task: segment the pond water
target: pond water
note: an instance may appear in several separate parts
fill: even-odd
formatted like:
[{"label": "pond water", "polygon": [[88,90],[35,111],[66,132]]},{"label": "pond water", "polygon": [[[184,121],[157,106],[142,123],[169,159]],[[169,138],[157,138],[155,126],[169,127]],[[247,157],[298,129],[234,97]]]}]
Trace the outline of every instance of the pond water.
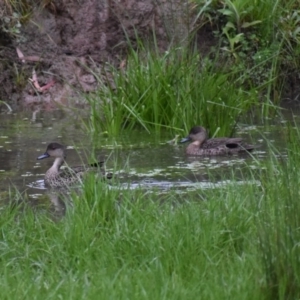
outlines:
[{"label": "pond water", "polygon": [[166,142],[174,138],[171,133],[167,131],[159,136],[138,131],[131,134],[114,139],[106,136],[100,136],[93,140],[81,129],[82,122],[80,117],[63,110],[56,110],[52,112],[41,112],[34,114],[27,112],[0,115],[0,201],[7,199],[8,191],[14,187],[22,193],[26,192],[29,199],[36,201],[43,198],[47,191],[43,183],[43,176],[52,163],[52,159],[37,161],[37,157],[45,152],[48,143],[56,141],[68,146],[67,161],[70,166],[79,164],[78,162],[91,162],[90,154],[107,160],[106,166],[109,171],[114,172],[125,189],[134,189],[138,187],[157,190],[162,193],[171,190],[181,194],[191,190],[211,188],[227,184],[226,173],[230,179],[234,171],[236,180],[242,184],[247,177],[244,171],[246,164],[250,165],[253,169],[258,167],[257,162],[267,158],[268,147],[266,139],[277,149],[284,151],[284,133],[281,129],[284,120],[298,120],[298,110],[294,109],[292,114],[290,110],[284,110],[284,115],[268,121],[266,125],[249,126],[243,125],[236,135],[243,137],[251,143],[261,145],[252,155],[219,157],[188,157],[184,154],[185,144],[173,145]]}]

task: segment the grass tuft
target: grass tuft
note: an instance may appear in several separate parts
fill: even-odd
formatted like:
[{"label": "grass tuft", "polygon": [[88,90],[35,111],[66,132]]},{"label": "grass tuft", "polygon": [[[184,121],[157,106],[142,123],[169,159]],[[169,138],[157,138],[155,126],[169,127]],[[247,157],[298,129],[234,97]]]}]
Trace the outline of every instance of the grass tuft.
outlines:
[{"label": "grass tuft", "polygon": [[44,299],[63,297],[82,298],[105,297],[109,294],[111,299],[129,298],[134,299],[170,299],[187,298],[194,299],[200,296],[210,299],[294,299],[300,297],[299,266],[299,183],[300,158],[297,150],[300,131],[288,125],[286,129],[288,158],[271,149],[269,159],[261,164],[259,169],[254,171],[249,167],[250,178],[242,184],[232,177],[228,184],[214,189],[199,190],[193,193],[177,194],[173,192],[163,195],[145,190],[126,190],[116,183],[110,185],[92,176],[85,179],[82,192],[71,195],[73,206],[68,205],[66,217],[57,223],[47,214],[37,209],[33,212],[25,203],[1,210],[0,277],[1,295],[5,298],[18,297],[33,298],[38,295]]},{"label": "grass tuft", "polygon": [[126,68],[122,70],[111,69],[112,78],[115,85],[103,86],[95,95],[88,97],[91,104],[91,116],[89,126],[90,131],[97,134],[107,132],[112,135],[116,135],[125,129],[131,130],[142,127],[146,132],[154,131],[158,132],[166,128],[176,130],[184,129],[188,130],[192,125],[199,124],[210,128],[213,133],[219,128],[219,135],[229,134],[240,116],[244,115],[249,109],[258,102],[256,93],[250,90],[246,91],[240,85],[238,80],[234,83],[235,74],[215,69],[214,63],[195,54],[188,54],[182,49],[177,49],[161,55],[147,51],[131,52],[128,58]]}]

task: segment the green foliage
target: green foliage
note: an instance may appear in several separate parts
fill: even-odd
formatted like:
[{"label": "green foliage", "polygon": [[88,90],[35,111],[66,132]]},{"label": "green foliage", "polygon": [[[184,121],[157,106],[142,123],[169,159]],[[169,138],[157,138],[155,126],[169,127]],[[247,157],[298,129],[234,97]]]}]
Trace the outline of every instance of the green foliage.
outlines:
[{"label": "green foliage", "polygon": [[89,128],[94,133],[108,132],[113,135],[117,134],[124,129],[143,128],[149,132],[154,129],[158,132],[163,128],[180,129],[189,129],[192,125],[199,124],[210,128],[213,133],[219,128],[219,134],[229,134],[240,116],[249,110],[249,108],[257,102],[256,94],[252,90],[245,91],[240,85],[236,75],[214,67],[214,62],[207,59],[202,59],[198,55],[185,53],[183,49],[177,49],[161,55],[148,51],[140,53],[132,51],[128,58],[126,69],[120,70],[112,69],[112,76],[115,86],[103,86],[96,94],[88,98],[92,108]]},{"label": "green foliage", "polygon": [[279,26],[280,34],[287,45],[288,46],[292,48],[296,45],[299,45],[300,39],[300,9],[299,7],[295,8],[291,7],[286,8],[288,9],[283,10],[283,16],[282,14],[279,20]]},{"label": "green foliage", "polygon": [[13,13],[11,16],[7,16],[3,17],[1,27],[2,31],[16,38],[20,36],[20,27],[21,29],[20,17],[17,13]]},{"label": "green foliage", "polygon": [[0,6],[0,31],[6,33],[10,38],[14,39],[18,42],[23,42],[25,41],[24,37],[21,33],[22,24],[26,23],[31,17],[33,8],[36,5],[29,0],[23,0],[19,1],[13,0],[5,0],[1,8]]},{"label": "green foliage", "polygon": [[287,148],[288,158],[284,161],[281,156],[274,155],[268,163],[267,167],[267,171],[261,180],[264,193],[259,203],[259,210],[257,214],[258,235],[261,258],[265,279],[265,285],[263,290],[266,294],[268,299],[292,299],[299,298],[300,293],[298,286],[300,275],[300,267],[299,258],[300,252],[298,242],[300,237],[299,230],[300,225],[298,215],[300,211],[299,196],[299,191],[298,187],[300,183],[299,175],[300,159],[297,141],[300,137],[299,129],[289,126],[283,129],[287,137]]},{"label": "green foliage", "polygon": [[267,161],[258,164],[259,168],[252,172],[253,181],[237,182],[232,178],[222,187],[178,194],[171,192],[165,195],[146,190],[127,190],[115,183],[111,186],[91,176],[86,178],[81,193],[72,193],[72,205],[67,205],[67,215],[59,222],[54,222],[45,211],[36,208],[34,212],[26,205],[26,201],[19,201],[19,205],[9,205],[0,209],[1,219],[0,243],[1,255],[0,260],[1,294],[2,298],[44,299],[71,298],[86,299],[102,298],[119,299],[229,299],[296,299],[300,297],[299,232],[299,212],[300,157],[298,149],[299,130],[287,125],[284,129],[288,156],[279,156],[271,150]]},{"label": "green foliage", "polygon": [[[239,71],[247,70],[243,77],[250,86],[255,87],[264,87],[267,102],[278,103],[278,94],[280,94],[286,78],[290,76],[296,76],[297,69],[299,69],[299,63],[297,58],[299,50],[299,3],[294,0],[289,1],[271,0],[264,1],[242,0],[209,1],[199,0],[194,0],[195,3],[198,8],[199,12],[196,17],[196,24],[200,27],[210,25],[219,41],[223,52],[224,59],[232,58],[231,68],[235,71]],[[261,60],[262,54],[265,59]]]}]

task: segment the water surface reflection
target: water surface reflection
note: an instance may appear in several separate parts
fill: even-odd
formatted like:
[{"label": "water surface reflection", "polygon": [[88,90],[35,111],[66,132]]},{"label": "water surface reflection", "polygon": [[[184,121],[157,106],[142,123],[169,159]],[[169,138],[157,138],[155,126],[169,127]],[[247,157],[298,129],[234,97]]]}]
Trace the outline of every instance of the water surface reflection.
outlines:
[{"label": "water surface reflection", "polygon": [[49,193],[43,183],[43,176],[53,161],[49,159],[42,161],[36,161],[37,157],[44,152],[48,143],[56,141],[69,147],[67,161],[70,166],[92,161],[90,155],[107,159],[107,170],[116,174],[122,188],[127,189],[141,188],[158,190],[162,193],[173,189],[179,194],[194,190],[218,187],[231,183],[226,180],[226,173],[230,179],[234,173],[237,182],[243,184],[248,179],[254,184],[259,184],[251,176],[247,177],[245,171],[249,165],[254,169],[259,167],[259,162],[266,157],[266,139],[276,148],[284,150],[285,133],[280,128],[282,119],[275,120],[266,126],[243,126],[241,131],[236,134],[244,137],[252,143],[262,145],[253,155],[218,157],[187,157],[184,153],[184,145],[170,145],[165,142],[173,138],[168,131],[158,137],[140,132],[115,139],[105,136],[100,136],[94,141],[80,129],[81,119],[75,115],[71,116],[62,110],[36,114],[33,121],[31,113],[20,113],[0,116],[0,201],[7,197],[7,191],[15,187],[21,193],[25,192],[31,200],[42,201],[46,195],[51,202],[53,210],[63,215],[65,211],[65,203],[58,195]]}]

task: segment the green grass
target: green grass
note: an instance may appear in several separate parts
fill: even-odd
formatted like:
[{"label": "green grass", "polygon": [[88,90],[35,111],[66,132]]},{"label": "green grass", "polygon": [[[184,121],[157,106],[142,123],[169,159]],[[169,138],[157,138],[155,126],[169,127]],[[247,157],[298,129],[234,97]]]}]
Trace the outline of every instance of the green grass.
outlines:
[{"label": "green grass", "polygon": [[[240,70],[245,85],[262,89],[264,92],[263,102],[279,104],[280,100],[280,95],[285,86],[295,77],[299,68],[299,63],[298,58],[300,37],[299,32],[300,27],[299,16],[299,2],[295,0],[286,1],[282,0],[268,0],[262,1],[240,0],[211,1],[199,0],[193,0],[194,6],[196,12],[195,31],[204,26],[208,28],[214,33],[220,44],[221,56],[225,60],[231,60],[231,69],[236,71]],[[269,115],[267,110],[265,115]]]},{"label": "green grass", "polygon": [[[189,299],[296,299],[300,298],[299,233],[299,213],[300,158],[298,152],[299,131],[287,126],[286,131],[287,157],[281,156],[275,149],[271,149],[267,162],[260,163],[258,171],[249,171],[260,184],[238,184],[232,177],[232,184],[219,188],[178,195],[171,193],[165,196],[143,190],[110,189],[105,183],[96,182],[92,176],[85,181],[82,194],[72,193],[72,205],[68,205],[66,216],[59,221],[44,207],[29,208],[24,195],[11,193],[10,198],[17,199],[18,205],[2,206],[0,212],[0,280],[1,298],[6,299]],[[114,84],[103,83],[102,88],[88,98],[92,107],[88,129],[96,136],[105,132],[116,136],[123,130],[142,129],[146,132],[168,130],[185,133],[195,124],[202,125],[221,136],[230,134],[236,123],[254,106],[261,104],[261,113],[267,115],[281,92],[281,79],[287,65],[289,70],[297,69],[298,23],[295,1],[271,1],[261,1],[253,2],[241,1],[222,1],[226,6],[217,7],[225,22],[217,24],[222,38],[219,49],[209,57],[203,59],[196,51],[179,48],[163,53],[152,52],[142,48],[134,51],[131,47],[126,66],[121,71],[111,67],[107,74]],[[212,18],[215,7],[207,7],[204,23],[221,21]],[[212,1],[212,5],[219,5],[221,1]],[[246,28],[247,22],[253,24]]]},{"label": "green grass", "polygon": [[[299,13],[296,1],[252,1],[238,0],[214,1],[194,0],[191,5],[195,14],[191,36],[191,43],[187,46],[174,47],[163,53],[155,48],[156,40],[148,47],[143,45],[143,39],[137,36],[138,45],[134,48],[128,40],[128,54],[125,67],[106,70],[107,78],[98,78],[102,86],[95,94],[87,96],[91,106],[91,116],[87,128],[97,136],[105,131],[112,135],[118,135],[125,129],[143,128],[145,132],[160,131],[166,128],[176,133],[189,130],[192,125],[198,124],[207,127],[218,136],[230,135],[234,131],[236,123],[241,119],[254,107],[260,107],[259,114],[264,117],[271,117],[280,101],[282,94],[292,96],[293,91],[289,92],[290,83],[295,77],[299,68],[298,56],[299,48]],[[201,27],[214,34],[217,41],[205,57],[200,56],[201,50],[193,38]]]},{"label": "green grass", "polygon": [[[251,256],[241,259],[235,249],[233,238],[223,228],[227,221],[216,222],[214,213],[207,213],[212,207],[215,213],[217,203],[214,201],[209,205],[200,206],[196,203],[186,203],[175,207],[169,203],[162,205],[152,199],[147,199],[143,192],[125,193],[119,207],[115,207],[115,197],[119,197],[119,192],[106,190],[100,198],[75,200],[75,207],[62,222],[57,224],[41,215],[34,216],[29,210],[25,215],[16,217],[8,209],[2,219],[2,253],[0,263],[3,267],[1,284],[2,296],[12,297],[12,287],[16,282],[20,283],[19,290],[13,292],[15,297],[28,294],[32,299],[36,295],[45,299],[61,297],[79,298],[110,297],[110,299],[154,299],[193,298],[200,294],[214,300],[230,282],[239,287],[226,290],[225,295],[233,297],[241,292],[245,293],[248,289],[247,280],[253,262]],[[238,278],[233,270],[241,273],[242,278]],[[239,230],[235,236],[240,237]],[[221,211],[221,218],[225,217]]]},{"label": "green grass", "polygon": [[111,189],[104,182],[96,182],[94,177],[87,177],[82,194],[72,193],[72,205],[67,206],[67,215],[56,223],[45,209],[33,211],[27,204],[2,208],[0,222],[1,226],[0,249],[0,286],[2,299],[20,298],[25,299],[55,299],[59,298],[82,299],[108,298],[113,299],[295,299],[300,297],[299,237],[299,212],[300,157],[297,149],[300,132],[290,127],[287,131],[287,149],[288,157],[282,158],[271,151],[269,159],[261,163],[258,170],[252,171],[252,177],[261,184],[246,183],[240,186],[233,177],[231,183],[221,188],[201,190],[180,195],[171,192],[164,196],[144,190]]},{"label": "green grass", "polygon": [[258,103],[257,93],[251,89],[243,89],[233,73],[215,68],[214,63],[195,54],[187,54],[184,49],[178,49],[162,55],[148,51],[140,52],[132,51],[128,58],[126,69],[121,71],[112,68],[111,72],[115,86],[103,86],[97,93],[88,97],[91,107],[91,114],[88,130],[97,135],[106,132],[112,135],[118,135],[123,129],[130,130],[137,128],[143,128],[146,132],[159,131],[167,129],[177,132],[181,130],[187,131],[195,124],[206,126],[214,133],[218,128],[218,135],[230,134],[239,117],[243,116],[253,106]]}]

